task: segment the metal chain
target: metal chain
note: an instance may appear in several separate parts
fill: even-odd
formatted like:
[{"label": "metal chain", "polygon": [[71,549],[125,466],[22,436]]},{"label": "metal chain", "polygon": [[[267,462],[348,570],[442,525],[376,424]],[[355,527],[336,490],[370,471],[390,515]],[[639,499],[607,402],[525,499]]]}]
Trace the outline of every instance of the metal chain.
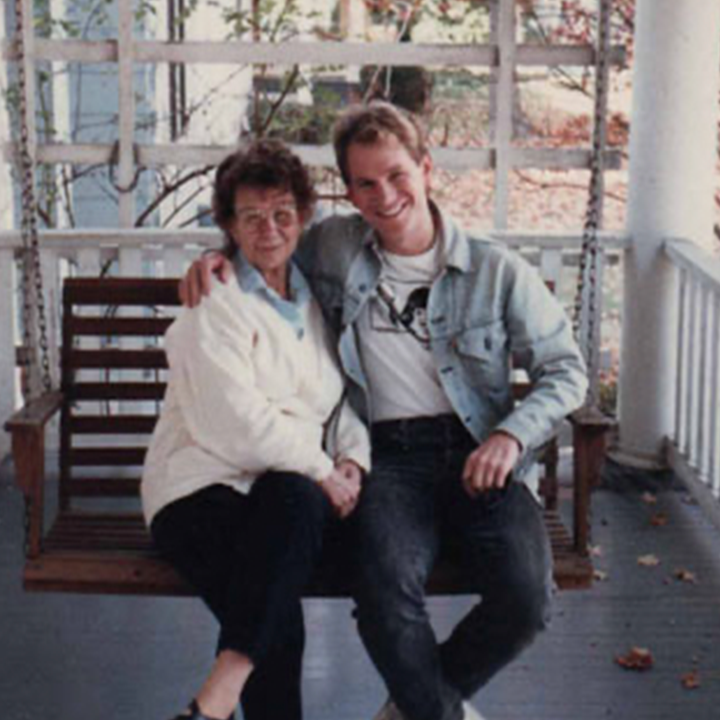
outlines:
[{"label": "metal chain", "polygon": [[[17,72],[18,76],[20,137],[18,162],[22,189],[22,207],[21,234],[23,245],[22,265],[23,299],[23,343],[29,354],[29,364],[31,369],[38,366],[37,350],[34,346],[32,328],[36,321],[38,332],[37,344],[40,351],[40,377],[43,389],[48,392],[53,386],[50,366],[46,316],[43,290],[41,262],[37,224],[37,208],[35,192],[35,163],[30,151],[30,138],[26,97],[27,83],[24,61],[25,56],[24,25],[26,21],[32,23],[32,18],[25,18],[23,0],[15,0],[16,42],[18,53]],[[31,372],[23,372],[22,393],[26,400],[32,396],[35,390],[31,385]]]},{"label": "metal chain", "polygon": [[577,289],[574,307],[573,326],[574,332],[586,360],[591,380],[585,405],[595,406],[597,402],[595,381],[598,371],[598,349],[595,342],[597,303],[597,294],[603,290],[598,287],[598,256],[600,251],[598,233],[601,217],[606,132],[605,113],[608,90],[607,74],[610,36],[610,22],[611,0],[599,0],[597,50],[595,68],[595,83],[594,116],[590,170],[589,197],[584,227]]}]

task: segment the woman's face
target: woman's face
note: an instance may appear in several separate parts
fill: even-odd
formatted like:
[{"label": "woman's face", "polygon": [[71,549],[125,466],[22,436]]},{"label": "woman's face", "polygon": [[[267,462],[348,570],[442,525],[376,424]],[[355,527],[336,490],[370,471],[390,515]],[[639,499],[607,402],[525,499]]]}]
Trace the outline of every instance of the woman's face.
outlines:
[{"label": "woman's face", "polygon": [[303,221],[292,193],[286,190],[261,188],[242,186],[235,193],[234,218],[229,229],[231,235],[247,260],[265,276],[284,268],[296,248],[303,226]]}]

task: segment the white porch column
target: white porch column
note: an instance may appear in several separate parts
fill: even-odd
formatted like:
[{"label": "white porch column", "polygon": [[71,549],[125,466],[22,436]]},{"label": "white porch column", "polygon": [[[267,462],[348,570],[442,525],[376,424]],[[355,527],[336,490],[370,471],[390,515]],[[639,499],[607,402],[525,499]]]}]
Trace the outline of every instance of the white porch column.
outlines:
[{"label": "white porch column", "polygon": [[622,463],[647,468],[657,467],[661,461],[661,441],[673,428],[676,303],[674,273],[661,254],[661,242],[669,236],[682,237],[704,244],[712,238],[714,181],[720,71],[720,2],[715,0],[637,0],[636,31],[630,149],[628,231],[634,243],[626,255],[620,393],[620,443],[614,458]]},{"label": "white porch column", "polygon": [[[15,299],[13,289],[13,251],[0,248],[0,425],[15,411],[16,403],[14,315]],[[0,230],[9,230],[13,223],[13,193],[3,191],[0,197]],[[10,165],[0,158],[0,188],[11,188]],[[7,141],[10,135],[7,113],[4,106],[0,112],[0,141]],[[9,436],[0,429],[0,463],[10,449]],[[7,64],[0,63],[0,85],[4,90],[8,85]],[[7,37],[7,29],[5,25],[5,14],[0,11],[0,37]]]}]

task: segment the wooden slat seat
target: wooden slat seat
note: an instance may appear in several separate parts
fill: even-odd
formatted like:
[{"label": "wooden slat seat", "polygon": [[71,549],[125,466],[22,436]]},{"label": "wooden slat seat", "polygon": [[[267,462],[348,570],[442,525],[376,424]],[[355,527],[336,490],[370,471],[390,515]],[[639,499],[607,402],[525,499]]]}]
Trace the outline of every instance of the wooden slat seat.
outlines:
[{"label": "wooden slat seat", "polygon": [[[12,431],[17,480],[29,504],[27,558],[23,581],[27,590],[99,593],[183,595],[191,591],[156,553],[141,516],[138,497],[141,468],[149,439],[157,419],[166,385],[167,365],[162,348],[162,337],[178,306],[177,280],[119,279],[70,279],[64,284],[63,305],[62,392],[46,395],[19,411],[5,426]],[[606,427],[596,416],[574,423],[574,451],[581,461],[575,468],[574,501],[574,528],[572,534],[562,524],[550,491],[545,516],[553,550],[556,583],[563,588],[587,587],[591,582],[593,569],[587,552],[589,495]],[[49,418],[60,410],[60,450],[59,507],[48,532],[44,532],[44,431]],[[331,548],[307,595],[339,598],[350,593],[347,559]],[[453,566],[441,557],[429,582],[428,591],[439,595],[472,592]],[[527,394],[527,384],[516,384],[514,391],[519,402]],[[551,469],[558,458],[555,443],[547,450]]]},{"label": "wooden slat seat", "polygon": [[[139,514],[108,514],[69,512],[60,515],[46,536],[41,557],[28,561],[24,578],[26,589],[36,591],[55,591],[95,593],[100,585],[104,591],[119,594],[188,595],[193,592],[158,555]],[[589,559],[578,556],[573,550],[571,538],[555,512],[547,511],[545,515],[553,546],[556,578],[562,589],[586,587],[588,573],[592,572]],[[351,592],[351,577],[337,570],[343,565],[331,549],[324,566],[320,568],[306,595],[310,597],[347,597]],[[428,593],[444,595],[473,594],[473,589],[454,566],[441,558],[428,584]]]}]

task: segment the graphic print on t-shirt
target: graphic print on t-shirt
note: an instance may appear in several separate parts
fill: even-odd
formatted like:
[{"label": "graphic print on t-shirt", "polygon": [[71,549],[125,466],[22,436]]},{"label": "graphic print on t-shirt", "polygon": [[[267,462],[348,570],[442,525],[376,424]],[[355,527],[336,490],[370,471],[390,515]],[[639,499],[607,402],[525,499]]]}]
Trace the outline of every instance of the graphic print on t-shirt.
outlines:
[{"label": "graphic print on t-shirt", "polygon": [[370,305],[370,323],[373,330],[377,332],[384,332],[410,334],[424,345],[429,345],[429,335],[427,323],[427,308],[430,289],[429,285],[423,283],[390,281],[381,281],[377,297]]}]

